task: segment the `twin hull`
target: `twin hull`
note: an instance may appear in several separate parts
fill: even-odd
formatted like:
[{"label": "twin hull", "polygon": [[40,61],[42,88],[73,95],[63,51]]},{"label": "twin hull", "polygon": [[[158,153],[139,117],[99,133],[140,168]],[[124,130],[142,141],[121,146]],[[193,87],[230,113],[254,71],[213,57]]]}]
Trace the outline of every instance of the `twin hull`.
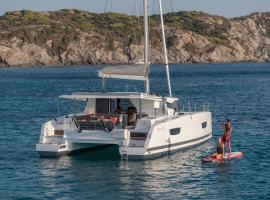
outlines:
[{"label": "twin hull", "polygon": [[42,156],[54,156],[66,154],[79,150],[111,144],[119,145],[119,152],[121,156],[125,155],[125,158],[131,160],[138,160],[158,158],[169,153],[187,149],[204,143],[212,137],[212,120],[210,112],[197,112],[195,113],[183,113],[179,115],[171,116],[163,119],[159,121],[151,122],[151,126],[148,131],[146,139],[142,141],[132,137],[128,139],[120,138],[117,139],[105,132],[97,132],[92,134],[92,137],[84,137],[82,132],[80,137],[75,137],[80,133],[74,132],[70,135],[67,134],[58,140],[64,141],[60,144],[54,143],[46,143],[40,142],[36,147],[38,153]]}]

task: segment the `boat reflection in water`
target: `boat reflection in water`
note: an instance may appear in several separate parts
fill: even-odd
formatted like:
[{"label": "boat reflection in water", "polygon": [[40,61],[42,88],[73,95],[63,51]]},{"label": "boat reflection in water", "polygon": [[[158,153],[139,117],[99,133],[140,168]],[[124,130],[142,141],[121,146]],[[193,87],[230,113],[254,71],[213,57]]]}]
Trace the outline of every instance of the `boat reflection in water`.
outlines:
[{"label": "boat reflection in water", "polygon": [[[221,167],[219,166],[207,168],[210,165],[202,165],[201,161],[202,153],[210,150],[209,144],[205,144],[191,150],[163,157],[161,159],[149,160],[142,162],[121,162],[116,158],[112,159],[107,157],[113,151],[117,154],[117,148],[113,147],[108,147],[97,150],[82,153],[75,156],[64,156],[57,159],[51,159],[45,158],[41,159],[41,171],[43,175],[41,181],[48,187],[52,188],[51,192],[61,193],[72,189],[73,187],[77,189],[83,197],[95,197],[95,195],[106,198],[112,197],[127,198],[131,196],[139,198],[150,198],[161,197],[163,193],[166,193],[166,198],[177,199],[182,196],[187,197],[199,198],[200,195],[207,196],[207,192],[215,187],[209,189],[209,185],[204,185],[202,179],[206,178]],[[216,178],[229,180],[226,174],[219,173]],[[57,183],[62,180],[66,182],[62,187]],[[229,170],[229,166],[225,165],[223,168]],[[112,194],[105,191],[114,191]]]}]

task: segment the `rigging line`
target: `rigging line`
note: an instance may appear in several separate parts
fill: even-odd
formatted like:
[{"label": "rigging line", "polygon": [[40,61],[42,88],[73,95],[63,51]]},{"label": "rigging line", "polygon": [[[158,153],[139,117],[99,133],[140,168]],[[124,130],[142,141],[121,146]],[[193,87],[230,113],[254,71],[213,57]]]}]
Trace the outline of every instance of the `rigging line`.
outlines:
[{"label": "rigging line", "polygon": [[[143,4],[142,0],[138,2],[140,3],[139,4],[137,10],[138,8],[137,12],[138,18],[139,31],[139,35],[141,39],[141,41],[140,41],[143,48],[144,43],[144,39],[143,28],[143,11],[142,2]],[[144,54],[144,50],[142,47],[142,55]]]},{"label": "rigging line", "polygon": [[173,0],[170,0],[171,6],[171,10],[173,14],[174,10],[173,8],[174,8],[173,4]]},{"label": "rigging line", "polygon": [[112,10],[113,0],[111,0],[110,3],[110,12],[112,12]]},{"label": "rigging line", "polygon": [[140,21],[140,16],[139,9],[136,1],[135,4],[135,14],[137,19],[138,27],[138,36],[140,36],[137,38],[136,36],[135,34],[136,44],[139,45],[140,45],[140,41],[138,42],[137,40],[139,37],[140,39],[141,33],[142,35],[142,29]]},{"label": "rigging line", "polygon": [[151,46],[151,42],[150,38],[151,30],[151,23],[150,18],[151,18],[149,14],[151,13],[149,13],[150,9],[150,1],[148,1],[147,9],[148,13],[147,11],[148,15],[147,17],[148,25],[148,64],[150,63],[149,59],[150,61],[151,50],[150,52]]},{"label": "rigging line", "polygon": [[162,4],[162,0],[159,0],[160,19],[161,24],[162,36],[163,45],[164,51],[164,57],[166,68],[167,81],[168,85],[169,92],[169,96],[172,97],[171,86],[170,75],[168,59],[168,55],[167,51],[166,42],[165,30],[164,26],[163,13]]},{"label": "rigging line", "polygon": [[139,9],[136,2],[135,4],[135,15],[137,19],[137,22],[139,26],[140,31],[141,30],[140,27],[140,18]]},{"label": "rigging line", "polygon": [[106,12],[108,3],[109,0],[106,0],[106,3],[104,9],[104,14]]},{"label": "rigging line", "polygon": [[140,26],[140,30],[142,35],[143,35],[143,10],[142,1],[139,1],[138,16],[138,22]]},{"label": "rigging line", "polygon": [[[151,36],[150,38],[151,32],[154,30],[151,30],[151,18],[153,18],[155,14],[156,8],[155,0],[153,0],[152,3],[152,16],[150,15],[149,14],[148,19],[149,23],[148,26],[149,32],[148,30],[149,38],[149,46],[148,44],[149,48],[148,53],[149,60],[150,60],[151,54],[151,39],[150,41]],[[150,4],[148,7],[148,10],[150,10]]]},{"label": "rigging line", "polygon": [[[134,40],[134,44],[137,45],[138,44],[136,35],[137,31],[136,33],[136,26],[135,28],[136,24],[135,26],[136,20],[136,16],[135,18],[134,22],[135,21],[133,24],[133,16],[131,16],[133,15],[129,16],[131,25],[131,29],[133,34]],[[136,11],[136,1],[134,4],[135,8],[135,13]],[[132,13],[132,10],[131,11]]]},{"label": "rigging line", "polygon": [[153,6],[153,10],[152,13],[153,11],[152,15],[155,15],[155,0],[153,0],[152,5],[153,3],[152,8]]}]

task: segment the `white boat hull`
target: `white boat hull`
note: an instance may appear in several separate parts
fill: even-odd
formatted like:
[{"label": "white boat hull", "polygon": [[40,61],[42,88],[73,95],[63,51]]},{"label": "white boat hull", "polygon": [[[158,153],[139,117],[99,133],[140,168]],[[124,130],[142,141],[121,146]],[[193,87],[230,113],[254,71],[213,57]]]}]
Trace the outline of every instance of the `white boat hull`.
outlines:
[{"label": "white boat hull", "polygon": [[[148,139],[143,147],[120,147],[120,154],[127,154],[129,160],[134,160],[151,159],[160,157],[172,153],[183,150],[186,150],[199,145],[209,140],[212,136],[212,121],[210,112],[201,112],[197,113],[186,114],[175,119],[171,120],[165,121],[155,126],[149,136]],[[170,131],[173,128],[181,128],[180,134],[172,135],[171,136]],[[202,127],[202,124],[206,122],[207,123],[206,127]]]},{"label": "white boat hull", "polygon": [[[36,150],[40,156],[56,156],[69,154],[75,151],[102,146],[105,145],[114,144],[119,145],[119,151],[120,155],[126,155],[129,160],[140,160],[157,158],[178,151],[188,149],[201,144],[209,140],[212,136],[212,121],[210,112],[198,112],[194,113],[188,113],[162,119],[161,122],[155,123],[151,127],[145,140],[143,141],[130,140],[127,146],[125,146],[125,138],[116,138],[111,134],[104,132],[84,132],[80,133],[76,132],[69,132],[63,137],[54,139],[53,141],[57,140],[59,143],[38,143],[36,146]],[[180,129],[178,134],[177,132],[173,134],[171,132],[172,129]]]},{"label": "white boat hull", "polygon": [[182,151],[188,150],[195,147],[200,145],[210,140],[212,136],[211,134],[207,135],[208,136],[202,139],[198,138],[199,139],[195,142],[188,142],[187,140],[187,143],[183,145],[178,145],[174,147],[170,146],[154,151],[149,151],[149,149],[148,148],[145,152],[144,149],[138,148],[137,147],[137,151],[135,147],[130,148],[130,152],[136,152],[138,153],[128,155],[128,160],[143,160],[154,159],[169,155],[177,152]]}]

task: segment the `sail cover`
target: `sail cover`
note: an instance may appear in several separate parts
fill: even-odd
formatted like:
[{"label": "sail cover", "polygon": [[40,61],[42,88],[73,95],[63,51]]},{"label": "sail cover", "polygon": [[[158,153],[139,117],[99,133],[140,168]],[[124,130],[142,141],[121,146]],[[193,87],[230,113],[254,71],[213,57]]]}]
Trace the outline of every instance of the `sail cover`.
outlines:
[{"label": "sail cover", "polygon": [[148,78],[148,69],[149,69],[148,65],[142,64],[136,64],[134,65],[129,65],[111,66],[107,67],[103,69],[98,72],[98,76],[102,78],[115,78],[119,79],[138,80],[147,80]]}]

